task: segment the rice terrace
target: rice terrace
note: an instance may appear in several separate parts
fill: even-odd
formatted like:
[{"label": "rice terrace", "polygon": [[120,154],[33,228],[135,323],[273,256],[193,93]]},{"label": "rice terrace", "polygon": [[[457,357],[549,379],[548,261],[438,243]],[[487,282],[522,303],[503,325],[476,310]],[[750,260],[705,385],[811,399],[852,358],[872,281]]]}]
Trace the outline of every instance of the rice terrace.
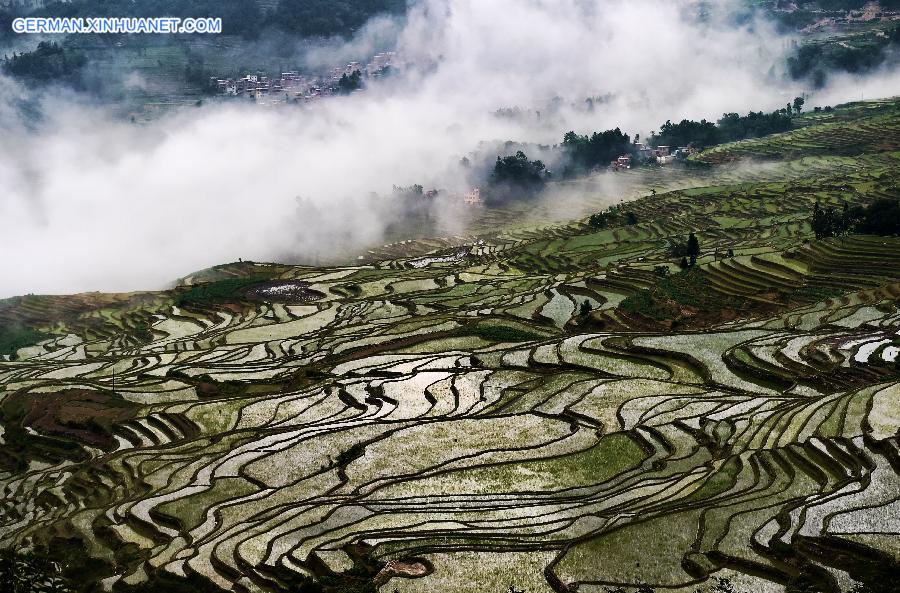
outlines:
[{"label": "rice terrace", "polygon": [[[400,0],[33,1],[0,1],[0,250],[0,593],[900,593],[900,5],[896,1]],[[223,17],[222,34],[12,36],[8,20],[36,16],[120,16],[126,9],[140,16]]]},{"label": "rice terrace", "polygon": [[[0,370],[2,439],[0,542],[44,550],[114,590],[204,590],[269,591],[471,591],[599,591],[642,586],[677,592],[720,586],[746,591],[839,591],[850,582],[894,587],[900,555],[900,403],[900,237],[855,234],[816,239],[810,223],[813,209],[897,199],[900,166],[900,103],[892,100],[848,105],[827,114],[809,114],[795,131],[714,148],[691,158],[702,163],[734,163],[788,155],[761,168],[699,168],[704,186],[650,193],[628,205],[634,225],[614,208],[598,218],[474,237],[461,249],[423,240],[393,247],[393,257],[354,267],[321,268],[245,262],[204,270],[166,292],[7,299],[0,310],[3,327],[34,334],[31,345],[8,344]],[[681,271],[671,245],[693,231],[703,246],[695,267]]]}]

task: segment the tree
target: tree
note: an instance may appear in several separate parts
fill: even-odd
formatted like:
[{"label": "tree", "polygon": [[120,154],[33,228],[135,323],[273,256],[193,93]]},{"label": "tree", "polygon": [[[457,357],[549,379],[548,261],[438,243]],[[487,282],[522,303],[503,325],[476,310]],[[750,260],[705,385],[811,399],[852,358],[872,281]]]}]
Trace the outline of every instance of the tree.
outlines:
[{"label": "tree", "polygon": [[859,216],[845,204],[843,212],[840,216],[836,213],[833,206],[823,211],[818,200],[814,205],[811,225],[816,239],[839,236],[846,234],[854,230],[854,227],[859,225],[854,220],[854,215]]},{"label": "tree", "polygon": [[584,300],[580,306],[579,315],[583,317],[587,316],[592,310],[591,304],[588,300]]},{"label": "tree", "polygon": [[420,184],[415,184],[408,186],[401,186],[393,185],[393,195],[400,197],[413,197],[415,198],[422,197],[424,193],[424,187]]},{"label": "tree", "polygon": [[[268,24],[285,31],[299,34],[306,37],[329,36],[341,35],[348,36],[359,29],[372,17],[379,13],[400,14],[406,10],[405,0],[354,0],[353,2],[329,0],[281,0],[269,15]],[[229,3],[217,0],[218,5]]]},{"label": "tree", "polygon": [[625,213],[626,220],[626,224],[630,226],[636,225],[638,223],[636,214],[634,212],[630,211]]},{"label": "tree", "polygon": [[600,132],[596,132],[590,136],[585,135],[581,136],[572,131],[565,134],[563,140],[562,147],[569,161],[569,165],[575,172],[589,170],[598,166],[604,166],[617,157],[631,153],[632,147],[629,136],[617,128]]},{"label": "tree", "polygon": [[605,213],[596,213],[590,216],[588,220],[588,225],[595,229],[605,229],[608,225],[612,216],[604,212]]},{"label": "tree", "polygon": [[718,144],[723,141],[721,133],[715,124],[704,119],[699,122],[685,119],[674,125],[670,120],[661,126],[660,133],[652,136],[650,143],[655,146],[664,145],[674,147],[693,145],[700,147],[706,147]]},{"label": "tree", "polygon": [[487,203],[499,203],[512,199],[534,196],[543,189],[548,174],[543,162],[539,160],[530,161],[526,154],[520,150],[515,155],[503,157],[498,156],[491,174],[489,178],[487,187],[483,189],[482,193]]},{"label": "tree", "polygon": [[812,220],[812,228],[816,239],[820,239],[835,236],[836,227],[835,222],[834,209],[830,207],[826,210],[822,209],[818,200],[814,204]]},{"label": "tree", "polygon": [[498,156],[491,177],[491,183],[512,183],[524,185],[542,182],[545,166],[540,160],[529,161],[527,155],[521,151],[517,151],[514,156],[502,157]]},{"label": "tree", "polygon": [[671,257],[679,258],[684,257],[688,255],[688,251],[687,244],[682,241],[674,241],[670,241],[669,249]]},{"label": "tree", "polygon": [[3,72],[35,83],[60,82],[80,83],[80,74],[87,61],[83,54],[66,50],[55,42],[41,41],[34,51],[20,54],[13,53],[11,58],[7,57],[3,60],[2,68]]},{"label": "tree", "polygon": [[687,255],[690,259],[690,267],[694,266],[700,254],[700,247],[699,242],[695,234],[691,232],[688,238],[687,247]]},{"label": "tree", "polygon": [[362,88],[361,73],[359,70],[354,70],[349,76],[345,73],[339,80],[337,84],[336,91],[340,94],[347,95],[358,89]]},{"label": "tree", "polygon": [[805,100],[803,97],[796,97],[793,102],[793,109],[797,114],[801,113]]},{"label": "tree", "polygon": [[882,198],[874,201],[871,205],[861,212],[855,212],[851,211],[848,213],[849,223],[854,226],[856,231],[860,233],[887,236],[895,236],[900,235],[900,200],[887,198]]},{"label": "tree", "polygon": [[737,113],[725,113],[717,122],[684,120],[677,124],[667,121],[660,129],[660,133],[652,135],[651,144],[655,146],[666,145],[672,147],[690,146],[706,147],[725,142],[765,136],[774,133],[788,131],[792,126],[792,108],[790,104],[786,108],[768,114],[761,112],[750,112],[745,116],[741,116]]},{"label": "tree", "polygon": [[840,222],[839,234],[843,235],[849,233],[851,229],[851,225],[849,205],[845,201],[843,204],[842,214]]}]

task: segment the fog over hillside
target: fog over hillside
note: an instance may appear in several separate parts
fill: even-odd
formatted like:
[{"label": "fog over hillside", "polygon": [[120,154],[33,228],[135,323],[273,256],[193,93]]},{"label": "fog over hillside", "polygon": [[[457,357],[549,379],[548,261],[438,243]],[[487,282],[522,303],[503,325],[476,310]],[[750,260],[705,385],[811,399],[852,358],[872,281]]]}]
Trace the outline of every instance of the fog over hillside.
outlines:
[{"label": "fog over hillside", "polygon": [[[393,185],[420,184],[460,191],[474,183],[457,164],[484,140],[559,143],[565,130],[585,133],[620,126],[625,132],[647,134],[669,119],[719,117],[724,111],[770,110],[781,106],[805,89],[788,84],[777,69],[785,43],[764,21],[734,26],[723,10],[700,23],[687,3],[653,0],[608,1],[604,0],[426,0],[412,6],[399,37],[398,51],[415,67],[347,97],[337,97],[299,108],[267,108],[254,105],[214,104],[170,114],[144,127],[116,118],[107,108],[63,90],[43,91],[39,98],[12,80],[2,79],[0,104],[0,228],[0,297],[16,294],[155,289],[193,270],[237,259],[300,261],[328,259],[340,247],[342,255],[379,243],[388,224],[403,215],[388,197]],[[813,105],[900,93],[900,75],[882,70],[863,78],[838,77],[810,100]],[[496,109],[515,107],[542,111],[542,117],[499,118]],[[592,110],[582,108],[586,97],[609,97]],[[454,229],[455,209],[434,212]],[[345,57],[348,53],[330,42],[320,51]],[[365,38],[348,42],[365,48]]]}]

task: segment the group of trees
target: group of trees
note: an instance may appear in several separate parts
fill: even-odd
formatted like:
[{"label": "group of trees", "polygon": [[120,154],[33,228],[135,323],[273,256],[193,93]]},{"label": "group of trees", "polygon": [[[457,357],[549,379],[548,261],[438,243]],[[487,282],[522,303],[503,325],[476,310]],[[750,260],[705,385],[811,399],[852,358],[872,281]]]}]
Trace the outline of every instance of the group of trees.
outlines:
[{"label": "group of trees", "polygon": [[680,122],[673,124],[669,119],[661,126],[659,134],[652,135],[651,144],[655,146],[672,146],[677,147],[693,145],[700,147],[706,147],[721,143],[720,135],[715,123],[703,119],[699,122],[685,119]]},{"label": "group of trees", "polygon": [[717,144],[750,138],[756,138],[771,134],[790,130],[792,126],[792,115],[801,112],[804,100],[798,97],[793,104],[784,109],[767,114],[762,112],[751,112],[745,116],[734,113],[727,113],[715,123],[703,119],[699,122],[685,119],[678,123],[667,122],[661,126],[659,134],[654,134],[651,139],[651,144],[655,146],[670,146],[674,147],[687,146],[709,147]]},{"label": "group of trees", "polygon": [[814,205],[811,222],[812,229],[817,239],[842,236],[851,233],[856,233],[888,236],[895,235],[900,235],[900,200],[882,198],[874,201],[869,207],[855,206],[851,207],[845,203],[839,214],[834,207],[822,208],[818,200]]},{"label": "group of trees", "polygon": [[544,163],[539,160],[529,160],[524,151],[518,150],[515,155],[502,157],[498,156],[490,176],[483,195],[487,203],[500,203],[518,197],[527,197],[535,194],[542,190],[549,175]]},{"label": "group of trees", "polygon": [[86,63],[86,59],[82,54],[66,50],[54,42],[39,42],[35,51],[18,54],[14,53],[4,58],[2,69],[5,73],[35,82],[78,82],[81,71]]},{"label": "group of trees", "polygon": [[268,18],[267,24],[285,31],[307,37],[320,36],[348,35],[360,28],[372,16],[383,13],[394,14],[402,14],[406,9],[406,0],[280,0],[278,6]]},{"label": "group of trees", "polygon": [[[650,145],[677,147],[686,146],[707,147],[726,142],[759,137],[790,130],[792,126],[792,116],[801,112],[805,101],[802,97],[797,97],[792,104],[771,113],[751,112],[744,116],[734,113],[726,113],[716,122],[704,120],[696,121],[685,119],[677,123],[666,121],[661,127],[659,133],[654,133],[650,139]],[[622,155],[637,156],[629,135],[617,128],[582,136],[572,131],[565,133],[561,147],[566,159],[563,177],[577,174],[608,163]]]},{"label": "group of trees", "polygon": [[620,206],[613,206],[602,212],[591,215],[588,220],[588,225],[593,229],[601,230],[607,228],[611,225],[623,220],[625,224],[631,226],[636,225],[638,221],[636,214],[632,211],[621,212]]},{"label": "group of trees", "polygon": [[861,41],[855,41],[851,44],[843,42],[823,42],[801,45],[787,60],[788,73],[794,80],[809,78],[815,87],[820,88],[826,83],[829,72],[838,71],[853,73],[863,73],[878,67],[884,63],[890,50],[900,45],[900,26],[896,26],[883,37],[877,35]]},{"label": "group of trees", "polygon": [[413,184],[409,186],[401,186],[393,185],[393,195],[399,197],[421,198],[424,194],[424,187],[420,184]]},{"label": "group of trees", "polygon": [[525,153],[520,150],[515,155],[503,157],[498,156],[490,180],[492,184],[508,183],[526,186],[543,184],[546,173],[546,168],[543,162],[539,160],[530,161]]},{"label": "group of trees", "polygon": [[218,87],[212,79],[214,73],[206,67],[204,59],[200,55],[191,53],[188,57],[188,62],[184,69],[184,80],[190,85],[199,89],[202,94],[209,95],[213,95],[218,93]]},{"label": "group of trees", "polygon": [[346,73],[342,75],[337,84],[335,90],[338,94],[347,95],[354,91],[362,88],[362,79],[360,70],[355,70],[348,76]]},{"label": "group of trees", "polygon": [[574,131],[570,131],[564,135],[562,147],[568,161],[566,169],[567,174],[586,171],[598,166],[605,166],[611,161],[622,155],[630,154],[632,147],[630,137],[619,129],[596,132],[591,135],[578,135]]},{"label": "group of trees", "polygon": [[676,258],[681,258],[679,266],[683,269],[695,266],[698,259],[701,253],[699,241],[695,234],[692,231],[685,242],[680,242],[676,241],[671,243],[670,248],[670,255]]}]

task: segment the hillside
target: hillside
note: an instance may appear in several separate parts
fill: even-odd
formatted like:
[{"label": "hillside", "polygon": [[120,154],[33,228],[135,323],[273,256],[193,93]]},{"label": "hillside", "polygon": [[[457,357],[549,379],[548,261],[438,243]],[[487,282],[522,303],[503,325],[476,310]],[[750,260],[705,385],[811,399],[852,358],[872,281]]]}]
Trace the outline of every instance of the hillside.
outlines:
[{"label": "hillside", "polygon": [[[900,439],[900,237],[853,234],[817,239],[811,226],[813,207],[837,209],[900,199],[900,101],[857,103],[801,117],[794,131],[712,148],[681,169],[622,172],[622,197],[643,196],[604,211],[610,196],[589,193],[598,177],[560,183],[588,193],[586,211],[567,210],[578,219],[550,224],[553,206],[483,211],[473,236],[397,243],[372,251],[361,265],[320,268],[240,261],[193,274],[170,291],[123,295],[23,296],[0,303],[0,547],[34,551],[37,573],[60,579],[60,590],[153,591],[160,590],[458,592],[594,592],[644,585],[677,593],[740,591],[888,591],[900,573]],[[680,246],[691,232],[700,240],[697,267],[682,271]]]}]

